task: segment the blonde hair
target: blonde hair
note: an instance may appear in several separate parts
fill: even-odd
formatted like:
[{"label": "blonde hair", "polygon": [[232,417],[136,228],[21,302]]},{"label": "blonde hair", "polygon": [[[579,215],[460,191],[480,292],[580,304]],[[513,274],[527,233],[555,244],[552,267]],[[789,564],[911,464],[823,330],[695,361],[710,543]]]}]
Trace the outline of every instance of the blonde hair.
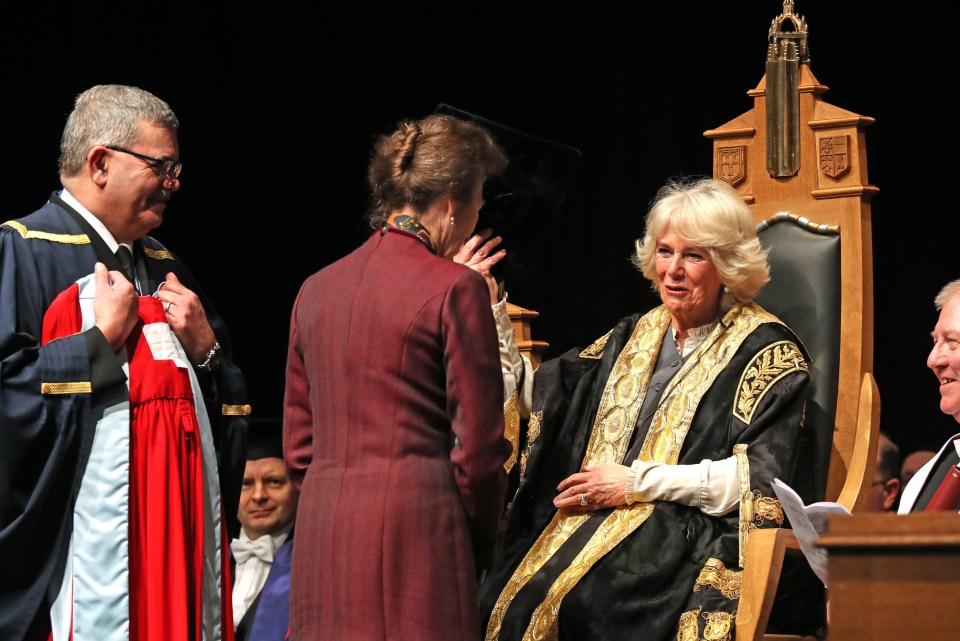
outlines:
[{"label": "blonde hair", "polygon": [[769,280],[767,252],[760,244],[750,210],[736,190],[723,181],[708,179],[685,180],[673,179],[659,190],[647,214],[645,235],[636,241],[632,262],[652,284],[654,291],[658,291],[660,284],[656,272],[655,263],[657,242],[668,229],[685,242],[704,247],[725,288],[720,301],[721,310],[726,311],[735,303],[750,303]]}]

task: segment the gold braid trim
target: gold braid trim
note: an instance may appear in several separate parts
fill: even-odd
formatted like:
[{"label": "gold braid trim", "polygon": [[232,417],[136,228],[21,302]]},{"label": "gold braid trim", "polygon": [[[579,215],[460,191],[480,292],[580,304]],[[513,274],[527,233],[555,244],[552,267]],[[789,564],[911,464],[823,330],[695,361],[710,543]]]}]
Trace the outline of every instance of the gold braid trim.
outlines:
[{"label": "gold braid trim", "polygon": [[677,641],[700,641],[699,618],[701,607],[694,610],[685,612],[679,618],[677,637]]},{"label": "gold braid trim", "polygon": [[670,317],[666,308],[661,306],[640,318],[632,334],[614,364],[603,391],[583,464],[619,463],[623,462],[655,364],[664,335],[669,327]]},{"label": "gold braid trim", "polygon": [[732,600],[739,600],[741,592],[742,571],[728,570],[723,562],[715,558],[710,558],[701,571],[692,590],[696,592],[702,587],[710,587],[718,591],[725,597]]},{"label": "gold braid trim", "polygon": [[744,340],[760,325],[770,322],[778,322],[776,318],[755,304],[735,305],[714,328],[702,345],[695,350],[669,383],[663,394],[663,398],[654,415],[639,457],[643,461],[676,464],[681,447],[701,399],[711,387],[714,381],[729,363]]},{"label": "gold braid trim", "polygon": [[520,474],[521,478],[525,476],[526,466],[528,458],[534,444],[540,433],[540,428],[542,420],[543,414],[542,410],[532,413],[528,420],[527,435],[527,443],[525,449],[520,458]]},{"label": "gold braid trim", "polygon": [[606,343],[613,330],[612,329],[606,334],[598,339],[579,354],[580,358],[597,360],[601,358]]},{"label": "gold braid trim", "polygon": [[501,625],[507,609],[515,596],[526,584],[529,580],[552,556],[578,527],[589,518],[589,514],[573,514],[562,511],[558,511],[525,556],[500,594],[489,618],[485,639],[491,641],[498,639]]},{"label": "gold braid trim", "polygon": [[152,249],[144,246],[143,250],[146,256],[153,259],[160,260],[174,260],[173,255],[169,251],[165,249],[159,250]]},{"label": "gold braid trim", "polygon": [[599,559],[621,542],[647,519],[653,511],[654,503],[639,503],[628,506],[620,506],[607,517],[573,561],[560,575],[551,587],[543,602],[534,610],[529,624],[523,637],[523,641],[556,641],[559,608],[564,597]]},{"label": "gold braid trim", "polygon": [[504,465],[504,469],[508,473],[512,470],[518,459],[520,427],[520,414],[518,404],[518,394],[515,390],[509,397],[504,406],[504,422],[505,428],[504,437],[510,442],[512,449],[510,456]]},{"label": "gold braid trim", "polygon": [[[745,338],[761,324],[778,320],[757,305],[734,305],[703,343],[680,369],[664,393],[664,400],[655,414],[641,450],[641,460],[675,464],[699,401],[733,357]],[[642,317],[614,364],[603,392],[583,463],[623,462],[658,353],[670,321],[669,312],[662,305]],[[599,527],[574,561],[558,578],[534,613],[523,639],[540,640],[555,639],[557,615],[563,598],[598,560],[611,550],[646,520],[654,507],[650,502],[617,507]],[[499,596],[489,620],[485,639],[489,641],[497,639],[507,609],[517,593],[587,518],[559,511],[521,562]]]},{"label": "gold braid trim", "polygon": [[735,614],[724,612],[707,612],[702,614],[706,620],[706,624],[704,628],[703,635],[704,641],[731,641],[731,625]]},{"label": "gold braid trim", "polygon": [[747,541],[748,531],[754,527],[753,522],[754,515],[752,511],[753,503],[750,489],[749,462],[747,455],[748,446],[743,444],[734,445],[733,452],[736,458],[740,501],[740,508],[738,529],[739,541],[739,566],[743,568]]},{"label": "gold braid trim", "polygon": [[739,545],[739,565],[743,567],[748,536],[749,532],[761,526],[767,521],[773,521],[778,527],[783,525],[784,513],[780,502],[775,498],[763,496],[759,490],[750,490],[749,461],[747,455],[747,444],[734,445],[733,451],[737,461],[737,468],[740,496]]},{"label": "gold braid trim", "polygon": [[66,394],[92,393],[92,386],[90,382],[43,382],[41,385],[41,393],[53,395]]},{"label": "gold braid trim", "polygon": [[4,222],[2,226],[6,226],[16,231],[25,239],[33,239],[42,240],[64,244],[72,244],[77,245],[86,244],[90,244],[90,238],[85,234],[62,234],[31,230],[29,230],[22,224],[13,220]]},{"label": "gold braid trim", "polygon": [[252,411],[251,405],[248,404],[244,405],[234,405],[222,404],[221,414],[225,416],[243,416],[250,415]]},{"label": "gold braid trim", "polygon": [[734,416],[749,425],[755,411],[765,394],[775,383],[788,374],[798,371],[808,371],[808,366],[800,350],[792,341],[782,340],[767,346],[754,357],[753,364],[744,371],[737,389],[737,397],[734,404]]}]

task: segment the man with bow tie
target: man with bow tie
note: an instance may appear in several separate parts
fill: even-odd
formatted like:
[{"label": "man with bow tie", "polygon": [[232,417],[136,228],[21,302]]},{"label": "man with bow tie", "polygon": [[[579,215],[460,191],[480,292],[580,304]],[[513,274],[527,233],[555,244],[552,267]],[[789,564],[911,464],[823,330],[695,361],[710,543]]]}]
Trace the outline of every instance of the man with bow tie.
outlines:
[{"label": "man with bow tie", "polygon": [[233,590],[233,619],[236,625],[236,641],[282,641],[287,638],[289,626],[289,592],[294,520],[297,508],[298,492],[289,479],[283,458],[281,426],[278,421],[251,421],[247,446],[247,459],[241,492],[238,516],[241,526],[240,536],[230,543],[235,563]]}]

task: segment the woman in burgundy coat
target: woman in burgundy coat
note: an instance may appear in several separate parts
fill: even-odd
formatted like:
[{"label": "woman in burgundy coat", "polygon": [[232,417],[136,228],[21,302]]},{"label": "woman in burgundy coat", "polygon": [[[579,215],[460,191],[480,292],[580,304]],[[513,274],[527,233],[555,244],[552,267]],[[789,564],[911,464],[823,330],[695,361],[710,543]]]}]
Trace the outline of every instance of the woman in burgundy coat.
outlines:
[{"label": "woman in burgundy coat", "polygon": [[506,460],[511,449],[503,435],[502,382],[488,287],[479,274],[451,260],[476,226],[484,178],[501,170],[506,158],[487,132],[476,125],[449,116],[434,115],[417,122],[404,122],[395,133],[378,139],[369,167],[374,232],[360,248],[305,280],[292,312],[287,366],[284,417],[284,450],[291,477],[301,490],[291,585],[291,638],[295,641],[328,639],[452,641],[480,638],[476,577],[491,558],[504,502]]}]

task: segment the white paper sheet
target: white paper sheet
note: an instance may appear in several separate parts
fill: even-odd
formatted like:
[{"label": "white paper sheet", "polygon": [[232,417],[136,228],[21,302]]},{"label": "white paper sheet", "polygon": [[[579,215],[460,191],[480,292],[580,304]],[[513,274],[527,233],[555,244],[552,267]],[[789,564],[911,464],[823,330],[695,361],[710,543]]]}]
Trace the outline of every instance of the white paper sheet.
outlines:
[{"label": "white paper sheet", "polygon": [[805,506],[797,493],[779,479],[773,479],[773,489],[792,527],[801,549],[811,568],[826,586],[827,582],[827,549],[815,546],[814,541],[826,530],[826,520],[828,516],[845,514],[850,515],[849,511],[839,503],[829,502],[819,502]]}]

